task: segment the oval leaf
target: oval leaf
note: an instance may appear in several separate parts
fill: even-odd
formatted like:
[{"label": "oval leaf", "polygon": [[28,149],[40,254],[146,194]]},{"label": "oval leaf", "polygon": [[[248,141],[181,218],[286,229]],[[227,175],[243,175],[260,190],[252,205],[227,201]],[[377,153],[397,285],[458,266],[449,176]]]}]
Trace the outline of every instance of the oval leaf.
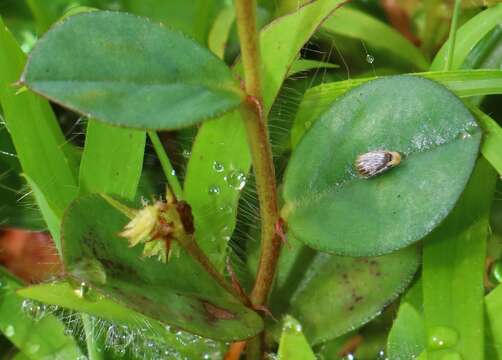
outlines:
[{"label": "oval leaf", "polygon": [[[353,256],[368,256],[384,254],[406,246],[424,237],[442,221],[451,210],[462,192],[474,166],[481,138],[481,132],[472,116],[459,99],[439,84],[419,77],[397,76],[371,81],[353,89],[337,101],[312,127],[295,150],[287,170],[284,191],[285,205],[282,215],[287,219],[290,231],[303,242],[318,250]],[[373,150],[399,151],[404,158],[399,166],[373,178],[365,179],[357,174],[353,164],[358,156]]]},{"label": "oval leaf", "polygon": [[151,258],[142,258],[140,247],[130,248],[124,238],[118,237],[118,233],[129,220],[98,195],[89,195],[78,198],[71,204],[65,215],[62,228],[63,248],[63,259],[67,272],[73,277],[90,284],[96,292],[102,293],[110,299],[153,319],[205,337],[226,341],[238,340],[251,337],[260,331],[263,325],[260,317],[253,311],[244,306],[218,284],[191,258],[182,252],[178,257],[174,256],[167,265]]},{"label": "oval leaf", "polygon": [[305,334],[312,346],[332,339],[359,327],[366,323],[379,314],[381,310],[404,290],[419,266],[419,251],[413,246],[385,256],[365,258],[356,258],[337,256],[321,253],[317,254],[305,273],[290,301],[288,312],[301,322]]},{"label": "oval leaf", "polygon": [[187,126],[216,116],[239,105],[243,96],[238,84],[225,64],[207,50],[178,32],[170,30],[147,19],[124,13],[96,11],[77,15],[63,20],[38,41],[31,54],[21,80],[33,90],[67,107],[108,123],[129,127],[149,129],[173,129]]}]

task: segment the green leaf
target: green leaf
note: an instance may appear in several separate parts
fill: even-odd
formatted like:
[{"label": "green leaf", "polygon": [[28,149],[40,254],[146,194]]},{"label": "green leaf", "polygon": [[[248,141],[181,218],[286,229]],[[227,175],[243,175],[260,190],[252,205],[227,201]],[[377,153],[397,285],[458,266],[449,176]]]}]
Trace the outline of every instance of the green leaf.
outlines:
[{"label": "green leaf", "polygon": [[26,183],[20,174],[21,168],[7,129],[0,125],[0,197],[2,200],[0,206],[0,226],[13,227],[41,231],[46,229],[47,227],[43,220],[40,212],[34,204],[34,198],[26,193],[29,191]]},{"label": "green leaf", "polygon": [[406,302],[405,302],[400,305],[398,314],[388,335],[387,350],[387,355],[389,360],[414,359],[419,356],[426,346],[426,334],[422,316],[413,306]]},{"label": "green leaf", "polygon": [[[184,187],[184,199],[191,204],[195,221],[197,242],[220,269],[227,251],[228,237],[234,230],[239,194],[223,179],[231,173],[247,175],[251,165],[251,161],[245,129],[239,112],[231,112],[214,121],[203,123],[193,145],[191,157],[188,163]],[[325,17],[343,2],[339,0],[320,0],[302,7],[299,11],[276,20],[262,30],[260,35],[262,59],[265,70],[263,74],[263,83],[267,85],[264,94],[264,111],[268,113],[292,64],[298,56],[299,51],[312,35]],[[223,166],[226,171],[220,172],[214,170],[215,161]],[[219,193],[210,190],[215,186],[219,187]],[[239,73],[239,64],[233,70]]]},{"label": "green leaf", "polygon": [[45,307],[41,307],[36,319],[30,317],[22,311],[23,298],[16,294],[16,290],[22,287],[20,282],[2,268],[0,268],[0,330],[3,334],[32,360],[55,358],[68,359],[76,359],[81,353],[77,344],[73,338],[65,335],[63,324],[56,318],[47,311]]},{"label": "green leaf", "polygon": [[[475,359],[484,359],[483,308],[483,280],[485,264],[486,244],[489,229],[488,220],[495,184],[495,173],[486,160],[480,158],[465,191],[454,209],[448,217],[424,242],[422,280],[423,278],[423,298],[425,322],[430,345],[433,336],[448,344],[451,351],[456,351],[462,358]],[[441,359],[445,350],[434,350],[429,347],[427,355],[428,360]]]},{"label": "green leaf", "polygon": [[[306,131],[326,110],[335,100],[349,90],[366,82],[377,79],[378,77],[367,78],[325,83],[312,88],[307,91],[300,105],[292,128],[291,137],[292,147],[296,146]],[[502,73],[497,70],[460,70],[462,71],[440,72],[429,72],[408,74],[412,76],[421,76],[439,82],[448,88],[460,97],[470,97],[479,95],[498,94],[502,94]]]},{"label": "green leaf", "polygon": [[415,47],[412,43],[401,35],[398,31],[370,15],[353,8],[344,7],[340,9],[327,19],[320,31],[344,36],[366,42],[368,47],[377,50],[383,50],[389,54],[389,56],[400,59],[409,65],[407,66],[420,70],[426,70],[429,66],[428,62],[419,49]]},{"label": "green leaf", "polygon": [[[502,13],[502,4],[499,4],[485,10],[472,18],[457,30],[454,59],[452,59],[452,69],[459,69],[470,52],[480,40],[496,26],[501,23]],[[448,50],[449,42],[448,40],[437,53],[431,65],[430,70],[442,70],[446,62],[446,58]]]},{"label": "green leaf", "polygon": [[[110,323],[126,327],[134,333],[141,333],[140,344],[145,340],[149,342],[165,345],[190,359],[198,359],[203,357],[205,353],[209,353],[215,350],[213,346],[219,346],[207,339],[188,334],[180,330],[171,331],[166,326],[155,320],[145,316],[119,303],[113,301],[102,295],[93,288],[88,288],[84,297],[76,295],[80,290],[79,286],[75,287],[64,281],[29,286],[18,290],[19,295],[48,304],[55,304],[64,308],[76,310],[94,317],[94,323],[99,322],[93,330],[106,335]],[[142,345],[143,356],[148,357],[150,350]],[[126,352],[128,349],[119,349]],[[102,325],[106,326],[104,331]],[[113,344],[104,344],[109,346]]]},{"label": "green leaf", "polygon": [[208,42],[208,46],[211,51],[221,59],[224,59],[225,51],[232,26],[235,22],[235,11],[233,6],[227,6],[221,10],[216,18],[209,34]]},{"label": "green leaf", "polygon": [[223,5],[224,0],[192,0],[188,2],[181,1],[135,0],[125,0],[126,9],[131,12],[140,15],[149,17],[155,20],[160,21],[175,29],[180,30],[191,37],[195,40],[203,45],[207,44],[208,34],[217,14],[217,10]]},{"label": "green leaf", "polygon": [[238,106],[242,102],[243,95],[238,83],[224,63],[202,47],[183,35],[142,18],[124,13],[95,11],[70,17],[60,22],[38,41],[32,52],[21,80],[33,90],[67,107],[111,124],[146,129],[174,129],[191,125],[219,115]]},{"label": "green leaf", "polygon": [[485,297],[486,331],[487,336],[486,341],[486,353],[485,355],[486,359],[494,359],[502,357],[502,323],[500,315],[502,308],[502,286],[499,285]]},{"label": "green leaf", "polygon": [[497,171],[500,174],[502,174],[502,129],[496,121],[476,107],[467,105],[476,118],[478,123],[483,130],[483,142],[481,148],[481,152],[483,155]]},{"label": "green leaf", "polygon": [[294,292],[290,298],[290,304],[286,311],[301,322],[304,334],[312,345],[330,340],[359,327],[366,323],[379,314],[381,310],[402,292],[410,282],[419,265],[419,254],[415,245],[391,254],[379,257],[361,258],[342,257],[318,252],[310,262],[301,257],[296,258],[297,275],[293,275],[298,279],[290,277],[287,284],[292,285],[292,281],[297,283]]},{"label": "green leaf", "polygon": [[87,282],[100,292],[106,294],[109,298],[149,317],[170,325],[174,325],[190,332],[219,340],[230,341],[252,337],[262,329],[262,320],[255,312],[245,307],[216,283],[196,261],[182,252],[178,258],[173,257],[167,265],[150,258],[141,258],[141,248],[129,248],[126,240],[117,235],[129,219],[119,212],[99,195],[82,196],[72,203],[66,213],[62,228],[63,246],[63,259],[67,272],[81,281]]},{"label": "green leaf", "polygon": [[338,65],[322,61],[313,60],[305,59],[297,59],[292,65],[287,76],[291,76],[298,73],[315,69],[324,68],[328,69],[333,68],[338,68]]},{"label": "green leaf", "polygon": [[[472,116],[459,99],[442,86],[423,78],[407,76],[396,76],[371,81],[353,89],[336,102],[314,125],[296,148],[287,169],[283,194],[286,203],[281,213],[288,223],[289,231],[306,244],[318,250],[353,256],[371,256],[387,253],[406,246],[421,239],[436,227],[449,213],[458,199],[470,175],[476,159],[482,134]],[[404,157],[399,166],[382,175],[369,179],[362,178],[355,172],[354,163],[358,156],[373,150],[399,151]]]},{"label": "green leaf", "polygon": [[115,127],[90,119],[87,127],[85,145],[80,166],[80,191],[90,193],[104,193],[117,195],[122,198],[131,200],[134,198],[141,175],[146,136],[145,131]]},{"label": "green leaf", "polygon": [[316,358],[310,346],[302,332],[302,327],[299,322],[290,316],[286,316],[284,320],[278,353],[280,359],[297,360],[315,360]]},{"label": "green leaf", "polygon": [[309,4],[302,7],[295,12],[289,15],[281,17],[262,30],[260,37],[260,41],[263,71],[263,83],[267,85],[263,88],[263,101],[265,113],[269,111],[289,70],[290,66],[297,57],[299,52],[302,47],[327,17],[328,16],[343,5],[345,1],[337,0],[320,0]]},{"label": "green leaf", "polygon": [[[38,189],[37,201],[39,206],[43,203],[47,205],[42,212],[46,221],[50,218],[61,218],[64,210],[77,193],[76,181],[72,166],[72,159],[68,157],[64,150],[66,141],[48,102],[29,92],[24,92],[16,95],[17,89],[11,85],[18,80],[25,61],[25,56],[0,19],[0,101],[3,108],[6,126],[9,131],[24,173]],[[56,233],[59,226],[57,225],[50,228],[57,247],[59,248],[59,239]]]}]

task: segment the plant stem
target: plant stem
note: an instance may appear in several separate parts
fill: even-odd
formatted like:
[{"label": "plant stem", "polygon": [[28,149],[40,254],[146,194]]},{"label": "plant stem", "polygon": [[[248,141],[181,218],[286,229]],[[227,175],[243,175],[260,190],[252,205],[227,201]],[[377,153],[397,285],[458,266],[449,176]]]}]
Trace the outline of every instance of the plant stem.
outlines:
[{"label": "plant stem", "polygon": [[452,18],[450,26],[450,30],[448,42],[448,51],[446,60],[445,65],[445,71],[451,71],[453,66],[454,53],[456,38],[458,20],[461,10],[461,0],[455,0]]},{"label": "plant stem", "polygon": [[182,239],[178,239],[178,242],[183,249],[201,265],[208,274],[226,290],[238,298],[244,305],[249,306],[251,305],[250,300],[241,293],[228,282],[223,276],[214,266],[209,259],[196,243],[195,239],[191,236],[188,236]]},{"label": "plant stem", "polygon": [[272,284],[280,251],[281,241],[276,233],[276,226],[279,220],[275,174],[271,148],[266,120],[262,110],[261,75],[261,68],[258,33],[256,27],[256,0],[236,0],[235,4],[237,24],[241,49],[241,55],[244,68],[245,86],[248,97],[241,110],[246,127],[248,141],[250,148],[255,175],[257,191],[260,204],[261,228],[261,254],[257,274],[251,296],[251,300],[254,306],[259,306],[266,303]]},{"label": "plant stem", "polygon": [[235,7],[237,24],[241,50],[241,55],[244,71],[245,87],[247,94],[261,100],[261,76],[259,39],[256,24],[256,0],[235,0]]},{"label": "plant stem", "polygon": [[174,169],[166,153],[162,143],[156,131],[147,131],[158,157],[165,175],[170,188],[172,192],[175,196],[177,200],[182,200],[183,192],[180,184],[177,177],[176,177]]},{"label": "plant stem", "polygon": [[[256,181],[256,185],[260,206],[261,228],[261,248],[259,264],[254,285],[250,296],[252,305],[256,308],[265,304],[272,286],[281,247],[281,241],[277,234],[276,227],[280,220],[277,202],[277,194],[275,178],[275,172],[267,124],[262,105],[261,70],[261,61],[258,33],[256,27],[256,0],[235,0],[236,17],[241,49],[241,56],[244,70],[245,88],[248,96],[241,110],[246,129]],[[247,359],[260,359],[263,352],[263,336],[259,335],[248,342]]]}]

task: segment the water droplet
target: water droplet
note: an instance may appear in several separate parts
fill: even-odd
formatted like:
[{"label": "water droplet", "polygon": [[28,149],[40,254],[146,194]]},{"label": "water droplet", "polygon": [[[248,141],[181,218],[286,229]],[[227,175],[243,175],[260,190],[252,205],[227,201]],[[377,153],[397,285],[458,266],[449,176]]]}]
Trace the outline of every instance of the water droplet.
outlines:
[{"label": "water droplet", "polygon": [[366,58],[367,63],[371,64],[373,63],[375,59],[373,58],[375,57],[369,54],[368,55],[367,53]]},{"label": "water droplet", "polygon": [[491,264],[490,269],[490,279],[492,283],[498,284],[502,283],[502,261],[499,259]]},{"label": "water droplet", "polygon": [[40,345],[38,344],[30,344],[28,347],[28,352],[32,354],[36,353],[40,349]]},{"label": "water droplet", "polygon": [[242,190],[246,183],[246,178],[245,173],[241,171],[233,170],[226,175],[224,179],[230,187],[236,190]]},{"label": "water droplet", "polygon": [[312,122],[310,121],[306,121],[304,124],[304,128],[307,129],[308,129],[312,126]]},{"label": "water droplet", "polygon": [[210,186],[208,190],[208,194],[213,195],[219,195],[220,191],[220,188],[218,186],[214,185],[212,186]]},{"label": "water droplet", "polygon": [[14,336],[15,334],[15,329],[13,325],[8,325],[5,330],[5,336],[10,337]]},{"label": "water droplet", "polygon": [[458,333],[453,329],[448,327],[442,326],[438,326],[431,329],[429,333],[428,344],[429,349],[433,350],[450,348],[456,344],[458,340]]},{"label": "water droplet", "polygon": [[78,288],[74,290],[75,294],[79,297],[82,298],[86,297],[89,293],[90,289],[90,286],[85,282],[81,282]]},{"label": "water droplet", "polygon": [[38,321],[43,318],[46,314],[46,308],[47,308],[45,304],[42,304],[29,299],[25,299],[22,303],[21,308],[22,311],[28,316],[35,321]]},{"label": "water droplet", "polygon": [[455,351],[451,350],[448,351],[443,353],[440,358],[442,360],[462,360],[462,358],[461,354]]},{"label": "water droplet", "polygon": [[467,131],[461,131],[458,136],[458,138],[462,139],[463,140],[471,138],[472,135]]},{"label": "water droplet", "polygon": [[182,151],[182,156],[187,159],[190,158],[191,154],[191,151],[186,149]]},{"label": "water droplet", "polygon": [[386,360],[387,358],[384,350],[380,350],[377,355],[377,360]]},{"label": "water droplet", "polygon": [[171,174],[172,176],[176,176],[176,170],[172,169],[174,170],[171,170]]},{"label": "water droplet", "polygon": [[225,170],[224,165],[216,161],[214,161],[212,166],[214,171],[215,171],[219,173],[224,171]]},{"label": "water droplet", "polygon": [[283,329],[283,331],[291,333],[301,333],[302,331],[302,327],[300,323],[296,320],[291,317],[287,316],[284,322]]}]

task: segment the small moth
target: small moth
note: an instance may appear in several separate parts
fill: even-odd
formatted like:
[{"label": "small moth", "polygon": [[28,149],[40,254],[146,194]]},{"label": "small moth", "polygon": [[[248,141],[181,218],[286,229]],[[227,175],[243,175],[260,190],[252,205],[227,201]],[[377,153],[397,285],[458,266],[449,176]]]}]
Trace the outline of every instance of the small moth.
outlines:
[{"label": "small moth", "polygon": [[358,156],[355,163],[355,167],[360,175],[365,178],[370,178],[377,175],[382,173],[400,164],[401,160],[401,154],[398,152],[382,150],[378,150],[376,151],[372,151]]}]

